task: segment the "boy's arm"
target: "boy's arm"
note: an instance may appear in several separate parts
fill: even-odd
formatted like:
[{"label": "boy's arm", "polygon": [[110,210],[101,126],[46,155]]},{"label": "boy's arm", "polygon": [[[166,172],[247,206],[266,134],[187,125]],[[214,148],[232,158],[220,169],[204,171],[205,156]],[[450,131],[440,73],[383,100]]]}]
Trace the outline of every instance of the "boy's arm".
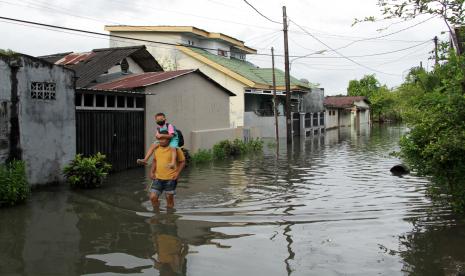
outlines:
[{"label": "boy's arm", "polygon": [[156,166],[156,159],[154,156],[153,160],[150,170],[150,178],[153,180],[155,180]]},{"label": "boy's arm", "polygon": [[173,134],[161,134],[157,133],[156,137],[159,139],[162,138],[166,138],[170,139],[175,135]]},{"label": "boy's arm", "polygon": [[153,152],[155,148],[156,147],[154,143],[152,143],[147,152],[144,158],[145,161],[147,162],[152,154],[153,154]]}]

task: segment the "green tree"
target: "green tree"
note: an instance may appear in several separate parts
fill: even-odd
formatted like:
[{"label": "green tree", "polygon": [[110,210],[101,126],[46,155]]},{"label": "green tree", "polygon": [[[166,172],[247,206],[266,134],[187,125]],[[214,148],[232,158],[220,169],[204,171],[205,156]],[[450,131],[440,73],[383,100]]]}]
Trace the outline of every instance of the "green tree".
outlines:
[{"label": "green tree", "polygon": [[347,96],[365,96],[370,101],[371,105],[371,112],[372,118],[379,121],[383,121],[387,119],[392,120],[396,120],[399,118],[398,113],[394,110],[395,104],[397,98],[392,91],[385,86],[380,84],[380,82],[376,79],[375,75],[365,75],[362,79],[358,80],[351,80],[347,89]]},{"label": "green tree", "polygon": [[[465,212],[465,81],[465,57],[459,55],[445,43],[441,43],[441,56],[445,57],[444,62],[436,65],[432,71],[428,72],[421,68],[413,68],[402,85],[396,91],[396,95],[400,100],[397,105],[410,128],[409,132],[400,141],[401,150],[398,155],[420,175],[430,176],[432,180],[428,190],[432,196],[447,200],[458,211]],[[406,20],[414,18],[420,15],[427,14],[442,18],[451,32],[453,26],[463,26],[465,22],[464,0],[378,0],[378,4],[381,8],[385,19],[401,18]],[[375,17],[368,17],[361,21],[375,21]]]},{"label": "green tree", "polygon": [[451,31],[451,25],[461,25],[465,22],[464,4],[464,0],[405,0],[401,1],[397,0],[378,0],[378,6],[381,7],[383,15],[388,19],[396,18],[411,19],[423,14],[429,14],[435,16],[440,16],[444,21]]},{"label": "green tree", "polygon": [[375,75],[365,75],[362,79],[358,80],[351,80],[347,89],[347,95],[350,96],[364,96],[368,98],[372,97],[373,94],[377,93],[380,87],[380,82],[376,79]]}]

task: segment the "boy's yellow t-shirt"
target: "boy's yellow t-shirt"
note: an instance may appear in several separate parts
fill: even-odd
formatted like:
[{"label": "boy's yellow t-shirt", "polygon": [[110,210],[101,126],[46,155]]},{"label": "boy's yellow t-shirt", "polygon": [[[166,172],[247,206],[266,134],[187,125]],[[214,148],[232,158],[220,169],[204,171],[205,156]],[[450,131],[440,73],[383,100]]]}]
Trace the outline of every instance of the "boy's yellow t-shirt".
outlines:
[{"label": "boy's yellow t-shirt", "polygon": [[[171,147],[165,147],[159,146],[154,152],[154,160],[156,160],[156,167],[155,178],[162,180],[171,180],[174,176],[176,172],[177,168],[177,163],[175,168],[172,169],[168,167],[171,161]],[[177,162],[185,161],[185,157],[183,151],[178,148],[177,151]]]}]

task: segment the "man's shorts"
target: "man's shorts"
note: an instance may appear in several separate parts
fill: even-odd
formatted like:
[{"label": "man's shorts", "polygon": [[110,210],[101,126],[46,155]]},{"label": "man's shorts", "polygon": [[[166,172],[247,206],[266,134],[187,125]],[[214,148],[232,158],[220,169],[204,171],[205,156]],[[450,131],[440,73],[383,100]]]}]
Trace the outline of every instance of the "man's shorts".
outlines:
[{"label": "man's shorts", "polygon": [[153,180],[152,185],[150,191],[151,192],[157,193],[159,196],[164,192],[167,194],[171,194],[175,195],[176,194],[177,180],[165,180],[155,179],[157,180]]}]

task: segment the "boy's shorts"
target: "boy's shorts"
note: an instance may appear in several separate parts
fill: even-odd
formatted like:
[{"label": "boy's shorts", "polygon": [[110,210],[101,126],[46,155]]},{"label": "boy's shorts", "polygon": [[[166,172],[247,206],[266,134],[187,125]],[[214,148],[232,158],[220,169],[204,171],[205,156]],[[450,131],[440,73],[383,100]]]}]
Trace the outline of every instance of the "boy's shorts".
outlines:
[{"label": "boy's shorts", "polygon": [[153,180],[151,188],[150,187],[150,192],[154,192],[155,194],[156,192],[159,197],[163,192],[163,191],[167,194],[171,194],[175,195],[176,194],[177,180],[165,180],[155,179],[157,180]]}]

